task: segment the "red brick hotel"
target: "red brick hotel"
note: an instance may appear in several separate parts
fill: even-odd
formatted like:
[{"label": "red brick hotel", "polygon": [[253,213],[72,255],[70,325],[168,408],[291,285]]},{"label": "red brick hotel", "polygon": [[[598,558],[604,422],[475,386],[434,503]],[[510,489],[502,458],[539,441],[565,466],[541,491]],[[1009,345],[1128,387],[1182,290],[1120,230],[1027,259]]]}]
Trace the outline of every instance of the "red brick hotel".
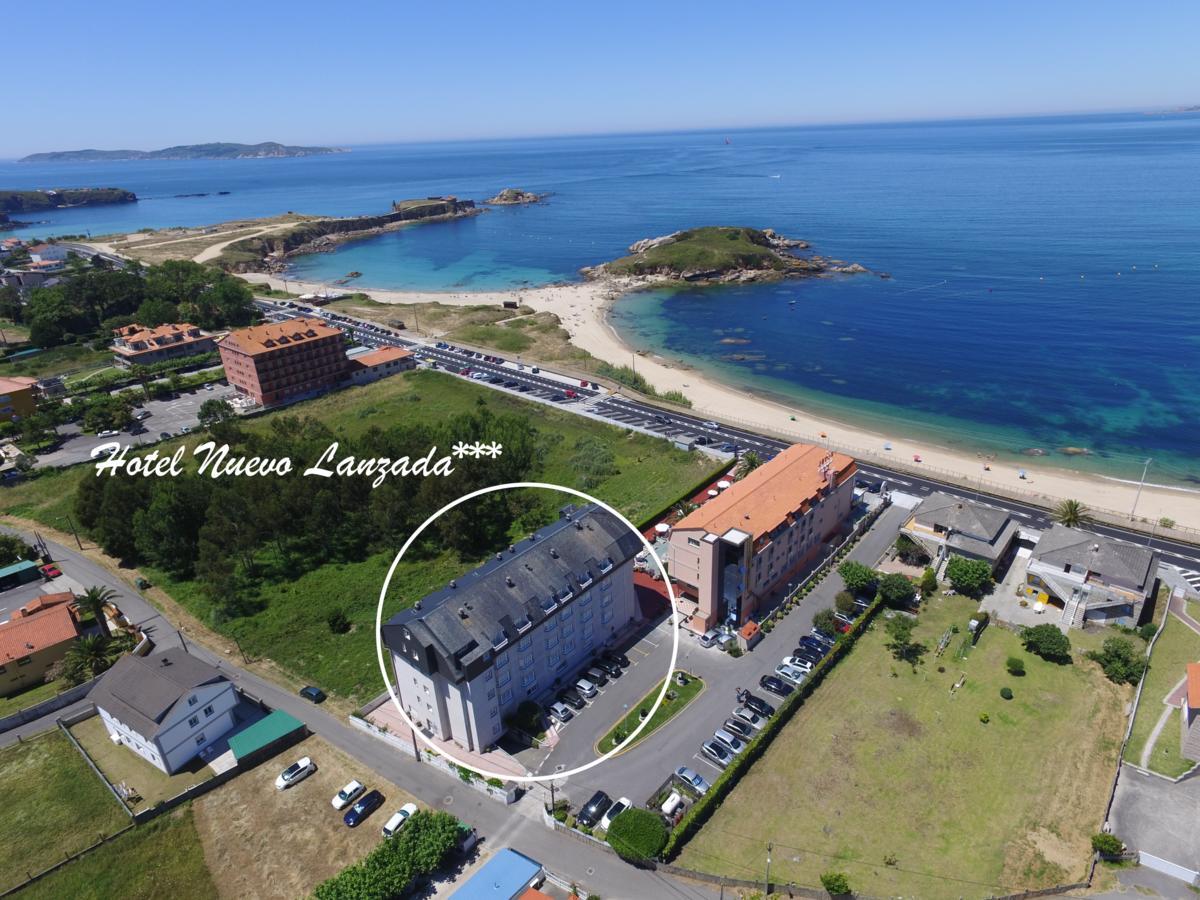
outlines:
[{"label": "red brick hotel", "polygon": [[285,322],[265,324],[234,331],[219,341],[218,347],[228,382],[241,394],[264,406],[272,406],[318,394],[337,386],[346,376],[348,365],[342,331],[311,318],[297,318]]}]

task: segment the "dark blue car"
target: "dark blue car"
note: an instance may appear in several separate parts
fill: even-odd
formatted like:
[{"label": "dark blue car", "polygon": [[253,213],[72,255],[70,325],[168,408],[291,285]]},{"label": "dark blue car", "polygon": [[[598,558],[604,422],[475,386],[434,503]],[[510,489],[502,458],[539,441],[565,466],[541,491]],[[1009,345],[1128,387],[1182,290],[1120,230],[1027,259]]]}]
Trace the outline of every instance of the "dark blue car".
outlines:
[{"label": "dark blue car", "polygon": [[384,803],[385,799],[381,792],[377,790],[372,790],[359,799],[344,816],[344,823],[350,827],[356,827]]}]

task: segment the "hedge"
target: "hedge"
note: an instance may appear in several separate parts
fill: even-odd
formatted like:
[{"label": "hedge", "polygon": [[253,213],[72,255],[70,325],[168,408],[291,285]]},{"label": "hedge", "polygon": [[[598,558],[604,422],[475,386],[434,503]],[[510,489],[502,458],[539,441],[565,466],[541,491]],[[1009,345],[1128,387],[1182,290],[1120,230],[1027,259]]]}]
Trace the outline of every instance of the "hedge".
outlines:
[{"label": "hedge", "polygon": [[838,661],[851,649],[884,603],[878,598],[872,602],[850,630],[836,642],[833,649],[815,666],[801,685],[790,695],[782,700],[775,716],[771,717],[749,744],[716,779],[707,793],[693,805],[670,834],[663,852],[663,859],[672,860],[719,806],[749,768],[766,750],[771,742]]},{"label": "hedge", "polygon": [[382,900],[405,895],[415,879],[438,870],[459,841],[459,827],[455,817],[441,811],[417,811],[394,837],[384,840],[362,860],[317,886],[313,895],[316,900]]},{"label": "hedge", "polygon": [[649,810],[635,807],[626,810],[613,819],[606,835],[607,841],[622,859],[634,863],[640,863],[656,858],[662,851],[667,839],[667,829],[660,815]]}]

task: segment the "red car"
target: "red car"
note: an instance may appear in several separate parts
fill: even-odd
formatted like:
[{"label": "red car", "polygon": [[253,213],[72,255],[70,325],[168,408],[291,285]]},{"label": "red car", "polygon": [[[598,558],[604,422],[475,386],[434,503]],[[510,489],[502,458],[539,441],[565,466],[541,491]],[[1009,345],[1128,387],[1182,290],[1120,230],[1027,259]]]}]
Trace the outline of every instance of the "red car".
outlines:
[{"label": "red car", "polygon": [[459,374],[463,376],[469,376],[472,370],[468,367],[460,370]]},{"label": "red car", "polygon": [[55,564],[47,564],[39,567],[39,570],[47,580],[62,576],[62,571]]}]

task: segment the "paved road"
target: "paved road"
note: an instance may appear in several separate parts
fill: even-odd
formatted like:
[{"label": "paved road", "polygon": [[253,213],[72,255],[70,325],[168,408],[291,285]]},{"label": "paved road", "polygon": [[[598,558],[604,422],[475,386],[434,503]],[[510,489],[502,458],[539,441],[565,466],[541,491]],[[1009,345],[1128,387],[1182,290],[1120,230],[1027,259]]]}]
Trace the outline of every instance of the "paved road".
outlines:
[{"label": "paved road", "polygon": [[[104,585],[117,592],[116,604],[156,642],[155,652],[184,643],[190,654],[220,668],[239,688],[265,701],[270,707],[285,710],[305,723],[310,730],[431,806],[443,808],[475,826],[488,846],[510,846],[544,863],[551,870],[584,886],[607,899],[659,897],[704,900],[718,896],[715,891],[630,867],[612,855],[549,830],[540,822],[540,796],[531,794],[522,799],[521,808],[507,807],[447,776],[400,753],[394,747],[349,725],[345,720],[235,665],[232,661],[179,634],[163,615],[135,590],[101,566],[68,547],[48,542],[50,551],[66,573],[85,586]],[[55,727],[54,719],[87,706],[87,700],[0,735],[0,747]],[[29,536],[21,531],[1,525],[4,531]]]},{"label": "paved road", "polygon": [[1141,850],[1193,870],[1200,870],[1200,778],[1194,777],[1176,784],[1160,777],[1144,774],[1128,765],[1122,765],[1110,817],[1113,832],[1134,849]]}]

